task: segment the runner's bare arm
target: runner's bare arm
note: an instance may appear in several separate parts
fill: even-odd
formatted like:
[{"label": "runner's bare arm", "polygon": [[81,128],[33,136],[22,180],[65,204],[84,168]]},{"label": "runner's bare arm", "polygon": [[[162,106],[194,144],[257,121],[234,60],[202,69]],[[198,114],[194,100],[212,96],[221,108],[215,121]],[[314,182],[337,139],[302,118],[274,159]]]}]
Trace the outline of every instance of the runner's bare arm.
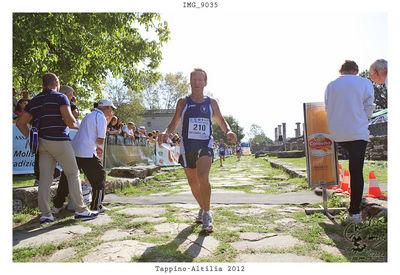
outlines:
[{"label": "runner's bare arm", "polygon": [[232,142],[230,143],[235,143],[237,139],[236,134],[232,132],[232,131],[229,125],[224,118],[221,113],[217,102],[215,99],[210,99],[211,104],[213,111],[213,117],[216,121],[222,130],[223,131],[227,134],[227,138]]},{"label": "runner's bare arm", "polygon": [[23,111],[21,115],[16,121],[16,126],[27,139],[29,136],[30,127],[29,126],[29,122],[31,121],[32,117],[32,116],[30,113]]},{"label": "runner's bare arm", "polygon": [[164,131],[165,132],[160,133],[158,137],[158,142],[160,146],[164,140],[168,138],[168,135],[175,131],[180,121],[182,114],[182,112],[185,106],[186,102],[186,98],[180,98],[177,103],[176,108],[176,110],[173,118],[168,126]]}]

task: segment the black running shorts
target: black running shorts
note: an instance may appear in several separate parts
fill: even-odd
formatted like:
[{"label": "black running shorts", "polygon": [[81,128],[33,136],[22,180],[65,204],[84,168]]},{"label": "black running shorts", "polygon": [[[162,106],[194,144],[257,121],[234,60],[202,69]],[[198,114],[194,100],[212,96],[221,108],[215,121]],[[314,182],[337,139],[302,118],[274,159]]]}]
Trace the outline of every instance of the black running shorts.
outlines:
[{"label": "black running shorts", "polygon": [[196,168],[196,163],[199,158],[203,156],[212,156],[210,157],[214,158],[214,153],[212,148],[204,147],[205,148],[201,148],[199,151],[195,152],[184,152],[186,153],[180,155],[179,158],[179,163],[185,168]]}]

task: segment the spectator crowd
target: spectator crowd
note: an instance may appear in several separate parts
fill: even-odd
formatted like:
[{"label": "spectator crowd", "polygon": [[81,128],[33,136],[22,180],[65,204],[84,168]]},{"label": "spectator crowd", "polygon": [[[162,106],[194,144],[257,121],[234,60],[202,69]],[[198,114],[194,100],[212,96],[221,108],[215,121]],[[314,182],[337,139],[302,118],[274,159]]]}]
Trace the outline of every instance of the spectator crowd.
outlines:
[{"label": "spectator crowd", "polygon": [[[160,132],[159,130],[146,131],[145,126],[139,126],[138,128],[134,122],[123,122],[121,118],[113,116],[107,127],[107,144],[122,145],[128,145],[145,146],[149,143],[155,143]],[[13,122],[15,122],[22,113],[30,100],[28,91],[22,92],[20,100],[17,97],[17,92],[15,88],[13,88]],[[80,124],[79,116],[80,112],[76,104],[77,100],[73,93],[73,89],[68,86],[62,86],[59,92],[66,95],[69,100],[71,108],[71,111],[77,122],[73,128],[74,129],[78,129]],[[169,136],[165,143],[166,143],[172,146],[180,146],[181,138],[178,133],[171,133]],[[91,111],[97,108],[98,104],[99,103],[95,102]]]},{"label": "spectator crowd", "polygon": [[[134,145],[145,146],[149,143],[155,143],[160,133],[160,130],[153,130],[147,132],[145,126],[139,126],[138,128],[134,122],[123,123],[121,118],[113,116],[110,122],[107,127],[107,144],[126,145]],[[170,134],[166,142],[172,146],[179,146],[181,141],[180,136],[176,133],[172,133],[174,134]]]}]

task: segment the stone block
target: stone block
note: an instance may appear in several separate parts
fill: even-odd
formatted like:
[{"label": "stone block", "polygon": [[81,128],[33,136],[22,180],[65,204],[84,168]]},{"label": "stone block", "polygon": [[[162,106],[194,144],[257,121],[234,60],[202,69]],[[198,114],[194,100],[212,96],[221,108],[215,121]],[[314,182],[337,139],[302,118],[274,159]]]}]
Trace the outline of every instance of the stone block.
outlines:
[{"label": "stone block", "polygon": [[[22,205],[21,211],[23,207],[31,208],[35,208],[38,207],[38,187],[35,186],[31,187],[19,187],[13,188],[13,200],[17,200],[21,201]],[[50,194],[51,200],[55,197],[58,185],[54,185],[50,187]],[[18,202],[15,203],[19,204]]]},{"label": "stone block", "polygon": [[150,253],[156,246],[156,245],[149,243],[145,243],[134,240],[125,240],[123,241],[107,242],[99,245],[91,249],[87,255],[83,258],[82,262],[130,262],[132,258],[136,256],[140,256],[146,253]]},{"label": "stone block", "polygon": [[133,178],[139,178],[143,179],[148,176],[151,176],[153,172],[154,172],[160,169],[160,166],[150,165],[149,166],[145,166],[125,167],[116,167],[112,168],[110,173],[109,175],[114,177]]},{"label": "stone block", "polygon": [[91,231],[91,228],[81,225],[71,225],[73,226],[61,227],[59,228],[50,226],[45,228],[39,228],[27,231],[13,233],[13,248],[32,247],[37,247],[46,244],[55,244],[60,243],[64,241],[69,241],[73,239],[83,235]]}]

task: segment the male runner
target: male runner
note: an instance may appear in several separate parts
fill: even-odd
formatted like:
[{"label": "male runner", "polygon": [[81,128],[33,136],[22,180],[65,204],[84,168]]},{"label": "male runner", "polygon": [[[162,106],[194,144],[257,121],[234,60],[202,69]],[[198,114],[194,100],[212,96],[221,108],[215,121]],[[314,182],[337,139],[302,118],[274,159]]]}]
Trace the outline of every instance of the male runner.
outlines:
[{"label": "male runner", "polygon": [[182,118],[182,137],[179,161],[183,167],[193,194],[200,207],[199,214],[195,222],[203,223],[202,230],[206,232],[212,232],[214,228],[210,208],[211,187],[209,181],[209,173],[213,159],[213,154],[212,119],[214,118],[221,128],[227,134],[227,138],[232,142],[236,142],[236,134],[231,131],[230,127],[221,114],[216,100],[204,95],[203,91],[207,83],[207,75],[205,71],[201,69],[194,69],[190,76],[191,95],[178,100],[174,116],[170,123],[164,132],[159,134],[158,141],[160,146],[176,128]]},{"label": "male runner", "polygon": [[236,146],[236,153],[238,160],[239,162],[240,160],[240,158],[242,154],[242,149],[240,144],[239,142]]},{"label": "male runner", "polygon": [[225,144],[223,139],[220,139],[219,148],[219,155],[220,163],[220,167],[223,167],[222,162],[223,161],[225,161]]}]

